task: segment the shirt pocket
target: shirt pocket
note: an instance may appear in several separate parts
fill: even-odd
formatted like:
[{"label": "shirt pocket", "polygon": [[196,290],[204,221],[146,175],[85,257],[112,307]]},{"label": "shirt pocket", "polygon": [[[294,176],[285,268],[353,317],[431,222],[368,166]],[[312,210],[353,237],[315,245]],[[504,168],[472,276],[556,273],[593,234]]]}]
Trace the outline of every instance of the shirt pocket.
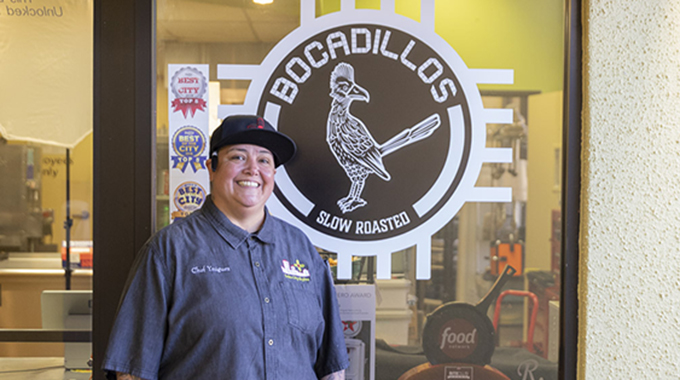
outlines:
[{"label": "shirt pocket", "polygon": [[317,297],[309,283],[304,283],[282,282],[281,285],[284,298],[286,305],[288,320],[289,324],[306,333],[313,333],[323,321],[321,306]]}]

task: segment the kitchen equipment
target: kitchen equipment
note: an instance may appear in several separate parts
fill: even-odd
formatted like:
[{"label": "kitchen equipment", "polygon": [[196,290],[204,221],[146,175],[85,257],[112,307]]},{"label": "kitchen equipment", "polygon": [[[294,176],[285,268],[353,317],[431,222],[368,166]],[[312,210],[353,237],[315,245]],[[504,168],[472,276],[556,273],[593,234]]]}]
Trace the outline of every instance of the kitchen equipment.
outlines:
[{"label": "kitchen equipment", "polygon": [[349,366],[345,371],[345,380],[365,380],[364,376],[366,361],[365,348],[366,350],[365,343],[359,339],[345,338],[345,342],[347,349],[349,362]]},{"label": "kitchen equipment", "polygon": [[503,272],[505,266],[510,265],[517,270],[513,276],[521,276],[523,273],[525,255],[524,254],[523,244],[517,243],[504,243],[496,242],[490,249],[490,271],[493,276],[496,276]]},{"label": "kitchen equipment", "polygon": [[494,311],[493,324],[497,334],[498,332],[499,322],[500,318],[501,304],[504,297],[509,295],[512,296],[520,296],[529,298],[532,302],[531,314],[528,328],[527,341],[524,345],[529,352],[533,353],[535,352],[533,343],[533,339],[538,307],[538,298],[534,293],[526,291],[510,290],[506,290],[499,295],[497,299]]},{"label": "kitchen equipment", "polygon": [[42,209],[41,192],[41,171],[42,152],[39,147],[9,144],[0,140],[0,252],[55,252],[58,248],[53,245],[45,245],[44,240],[46,235],[52,235],[52,225],[54,218],[53,210]]}]

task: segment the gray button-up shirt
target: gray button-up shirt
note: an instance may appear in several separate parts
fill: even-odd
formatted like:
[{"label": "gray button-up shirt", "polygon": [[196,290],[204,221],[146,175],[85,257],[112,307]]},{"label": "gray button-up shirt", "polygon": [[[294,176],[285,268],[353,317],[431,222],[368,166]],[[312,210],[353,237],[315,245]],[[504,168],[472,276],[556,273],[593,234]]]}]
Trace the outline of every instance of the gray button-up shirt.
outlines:
[{"label": "gray button-up shirt", "polygon": [[259,233],[251,234],[234,225],[219,211],[209,196],[202,209],[160,231],[143,248],[131,273],[112,333],[103,366],[105,370],[127,373],[146,379],[288,379],[293,380],[316,379],[347,368],[348,361],[332,278],[327,266],[304,234],[296,228],[270,215],[266,219]]}]

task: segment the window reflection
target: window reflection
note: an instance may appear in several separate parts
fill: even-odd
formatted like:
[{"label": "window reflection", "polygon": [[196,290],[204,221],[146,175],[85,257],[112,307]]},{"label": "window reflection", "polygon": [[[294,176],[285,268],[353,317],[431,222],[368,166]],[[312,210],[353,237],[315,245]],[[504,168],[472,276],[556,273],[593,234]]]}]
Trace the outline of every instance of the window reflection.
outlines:
[{"label": "window reflection", "polygon": [[[514,70],[514,85],[479,85],[484,107],[512,110],[512,123],[487,125],[485,146],[512,149],[512,161],[507,163],[485,163],[477,180],[478,187],[504,187],[512,189],[512,201],[504,203],[467,203],[431,240],[431,279],[416,280],[416,249],[412,247],[392,254],[391,280],[375,280],[376,260],[369,257],[353,257],[352,278],[337,284],[376,284],[374,367],[354,366],[356,378],[369,378],[372,369],[375,379],[396,379],[428,360],[423,350],[423,332],[428,319],[439,308],[455,302],[476,306],[509,264],[516,270],[499,292],[510,290],[524,293],[509,293],[500,297],[493,356],[489,365],[513,378],[519,374],[547,379],[557,379],[559,309],[560,227],[562,104],[563,60],[562,55],[563,38],[562,33],[563,3],[547,4],[534,0],[508,11],[506,3],[469,1],[436,3],[435,31],[458,52],[470,68],[510,68]],[[299,25],[300,5],[298,1],[277,1],[267,6],[182,0],[158,1],[157,81],[158,85],[158,188],[163,190],[167,175],[167,65],[179,63],[210,64],[210,82],[218,88],[210,101],[215,104],[243,104],[251,82],[239,80],[217,80],[217,64],[260,64],[275,45]],[[396,12],[418,22],[422,18],[420,1],[402,1],[396,3]],[[340,11],[340,1],[316,1],[316,17]],[[159,209],[158,228],[166,224],[167,192],[157,193]],[[362,9],[380,9],[380,1],[356,1],[356,7]],[[370,345],[360,346],[352,336],[349,352],[370,352]],[[491,325],[496,309],[495,297],[484,312]],[[333,252],[323,252],[335,274],[337,257]]]},{"label": "window reflection", "polygon": [[[65,318],[50,307],[44,307],[41,299],[44,291],[63,291],[67,288],[89,292],[92,288],[92,179],[93,163],[92,122],[92,67],[93,32],[92,1],[66,2],[47,0],[39,2],[4,2],[0,19],[0,34],[2,41],[2,59],[0,65],[0,130],[0,329],[20,329],[43,330],[43,316]],[[64,343],[43,343],[11,342],[0,340],[0,364],[4,371],[21,370],[30,378],[35,368],[50,367],[61,377],[69,366],[65,357]],[[69,246],[71,274],[70,287],[65,279],[63,252],[66,240]],[[83,356],[89,357],[90,344],[86,342]],[[80,366],[87,368],[87,357]]]},{"label": "window reflection", "polygon": [[[0,314],[0,329],[43,329],[43,309],[41,298],[42,292],[67,289],[64,274],[66,233],[64,226],[66,219],[66,149],[45,145],[5,141],[0,144],[0,200],[0,285],[2,291]],[[70,258],[73,271],[70,283],[72,290],[92,290],[92,227],[91,223],[92,203],[92,140],[90,134],[71,151],[69,163],[70,179],[70,215],[72,220]],[[63,365],[64,343],[0,343],[0,357],[60,357]]]}]

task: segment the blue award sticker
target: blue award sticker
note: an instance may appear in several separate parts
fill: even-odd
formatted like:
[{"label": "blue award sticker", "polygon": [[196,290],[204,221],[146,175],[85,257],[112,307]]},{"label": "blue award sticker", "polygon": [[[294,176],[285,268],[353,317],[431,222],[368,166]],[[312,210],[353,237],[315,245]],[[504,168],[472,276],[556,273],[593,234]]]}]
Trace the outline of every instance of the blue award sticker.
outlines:
[{"label": "blue award sticker", "polygon": [[201,207],[206,197],[206,191],[199,183],[188,181],[179,185],[174,192],[173,197],[175,205],[178,211],[172,212],[172,219],[184,218],[194,211]]},{"label": "blue award sticker", "polygon": [[172,144],[173,150],[176,155],[172,155],[173,167],[185,172],[187,167],[191,167],[195,173],[199,170],[206,169],[205,162],[207,157],[202,155],[205,150],[207,140],[202,132],[195,126],[188,125],[182,127],[176,131],[172,139]]}]

